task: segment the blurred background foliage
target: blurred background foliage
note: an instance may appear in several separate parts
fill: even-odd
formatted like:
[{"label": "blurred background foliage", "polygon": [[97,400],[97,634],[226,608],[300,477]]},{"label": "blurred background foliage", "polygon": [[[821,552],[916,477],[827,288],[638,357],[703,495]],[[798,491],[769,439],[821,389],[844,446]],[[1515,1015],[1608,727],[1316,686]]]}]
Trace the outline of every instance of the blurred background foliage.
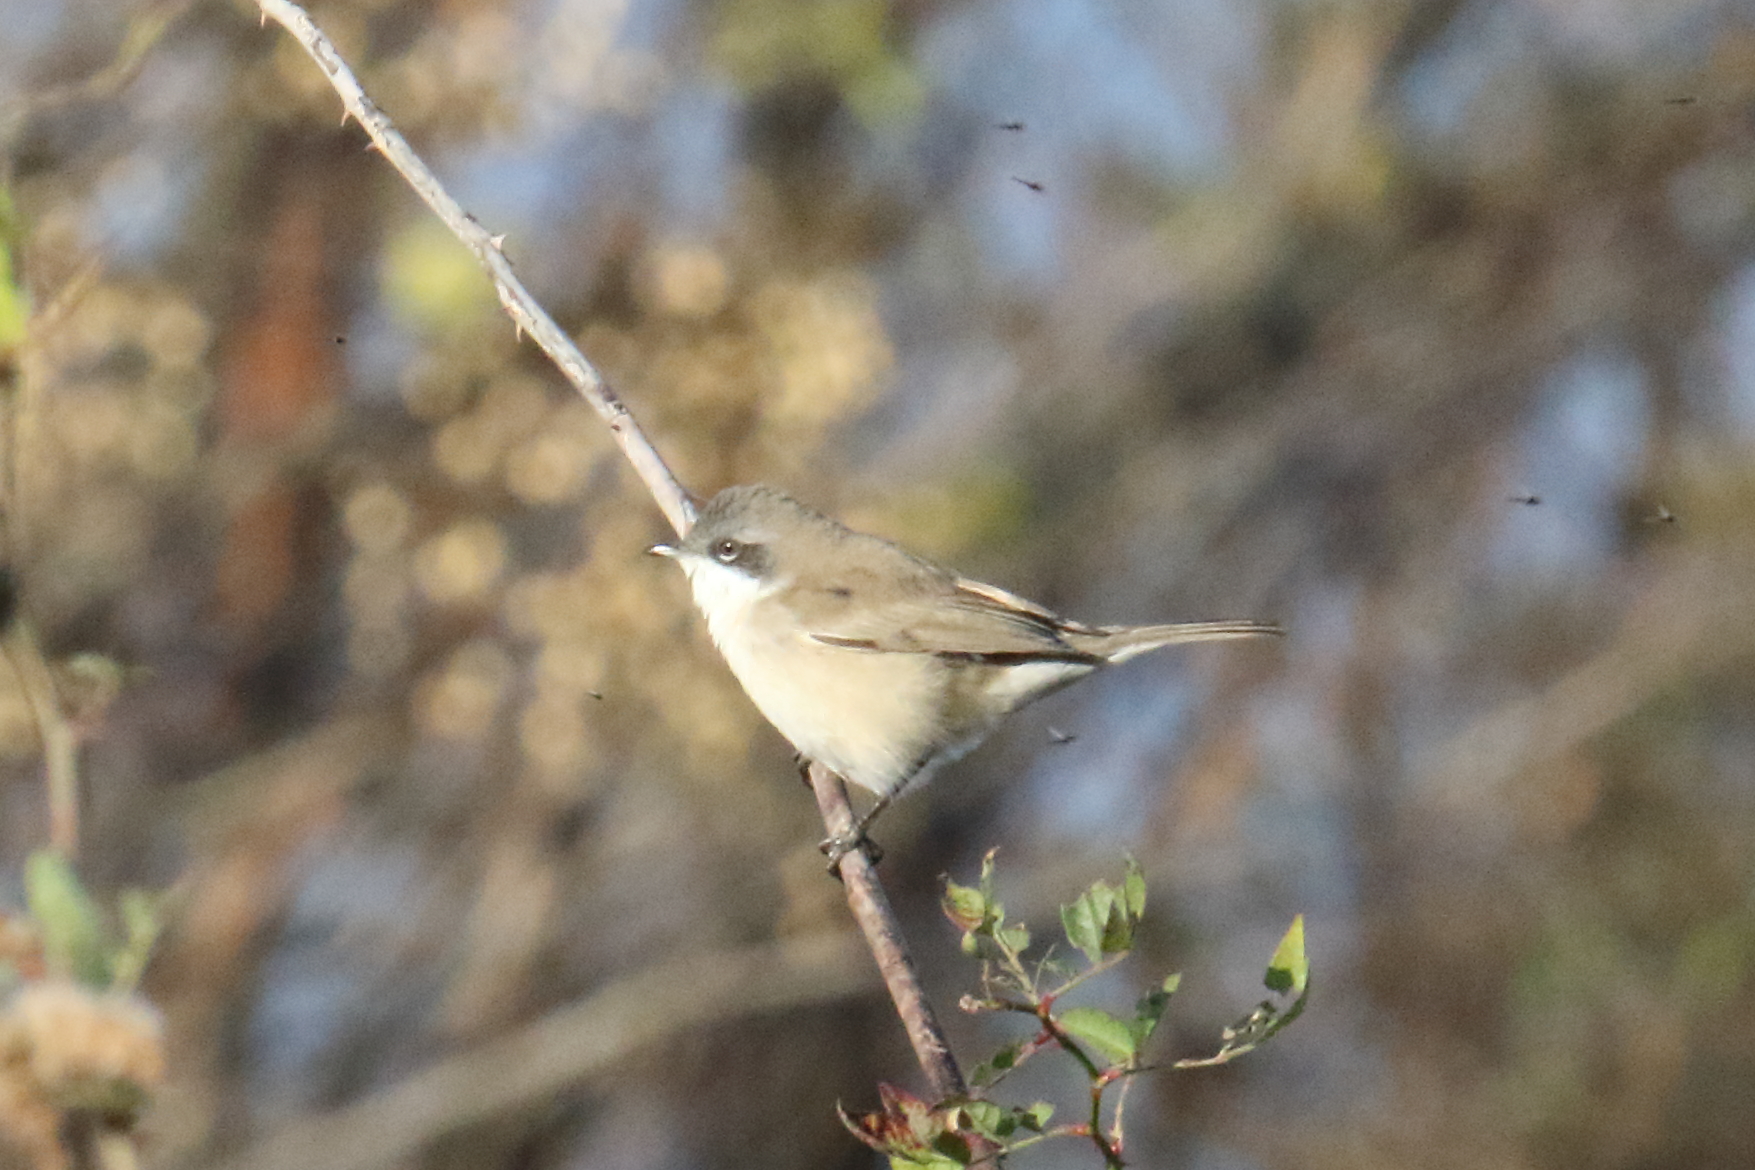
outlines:
[{"label": "blurred background foliage", "polygon": [[[1132,850],[1154,885],[1141,969],[1108,989],[1124,1005],[1163,969],[1186,972],[1166,1030],[1175,1055],[1212,1048],[1293,912],[1308,913],[1316,991],[1310,1012],[1273,1048],[1235,1067],[1153,1078],[1131,1105],[1131,1155],[1141,1167],[1636,1167],[1744,1165],[1755,1122],[1755,1032],[1746,1020],[1755,938],[1755,17],[1735,0],[938,0],[446,0],[355,0],[314,8],[366,83],[607,374],[697,493],[757,479],[1087,620],[1280,617],[1289,640],[1156,655],[1048,702],[885,820],[886,873],[946,1009],[973,976],[935,908],[938,880],[1000,845],[1013,915],[1035,923]],[[317,68],[244,1],[0,0],[6,228],[36,313],[9,406],[6,536],[25,611],[57,658],[97,652],[128,668],[119,695],[82,713],[82,870],[95,888],[172,887],[174,912],[142,989],[164,1011],[170,1064],[144,1149],[161,1166],[374,1165],[334,1118],[622,978],[847,925],[787,753],[713,655],[673,568],[639,554],[665,531],[598,424],[499,314],[486,281],[349,124]],[[439,1099],[390,1161],[413,1166],[854,1167],[871,1162],[833,1118],[912,1066],[875,980],[794,1009],[735,1010],[491,1113]],[[0,682],[0,901],[17,906],[24,857],[45,840],[46,799],[28,702]],[[953,1037],[971,1062],[1004,1037],[958,1017]],[[1072,1147],[1032,1153],[1030,1165],[1089,1165]]]}]

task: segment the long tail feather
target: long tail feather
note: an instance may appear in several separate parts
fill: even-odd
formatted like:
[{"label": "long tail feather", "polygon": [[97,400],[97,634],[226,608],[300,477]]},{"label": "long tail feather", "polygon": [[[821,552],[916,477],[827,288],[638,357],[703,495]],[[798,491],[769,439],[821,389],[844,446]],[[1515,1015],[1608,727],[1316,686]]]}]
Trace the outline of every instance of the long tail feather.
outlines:
[{"label": "long tail feather", "polygon": [[1095,629],[1085,636],[1073,635],[1068,638],[1080,649],[1101,655],[1111,663],[1119,663],[1165,646],[1186,643],[1263,636],[1283,636],[1284,629],[1275,623],[1250,620],[1222,620],[1137,627],[1115,627]]}]

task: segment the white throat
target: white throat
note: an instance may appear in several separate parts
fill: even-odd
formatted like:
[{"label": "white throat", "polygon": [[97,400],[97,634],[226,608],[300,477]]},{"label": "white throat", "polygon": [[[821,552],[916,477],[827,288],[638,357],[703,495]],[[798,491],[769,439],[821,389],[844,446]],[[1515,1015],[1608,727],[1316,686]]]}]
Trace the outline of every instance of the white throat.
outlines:
[{"label": "white throat", "polygon": [[750,608],[779,589],[779,582],[760,580],[746,573],[710,560],[690,557],[682,562],[696,604],[706,619],[712,639],[723,653],[734,639],[734,630],[742,623]]}]

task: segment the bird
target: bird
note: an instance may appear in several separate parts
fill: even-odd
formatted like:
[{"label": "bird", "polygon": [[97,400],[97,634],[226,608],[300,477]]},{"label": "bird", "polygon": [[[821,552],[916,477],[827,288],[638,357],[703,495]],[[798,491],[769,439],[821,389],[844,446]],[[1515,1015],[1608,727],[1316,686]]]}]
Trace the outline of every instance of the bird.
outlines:
[{"label": "bird", "polygon": [[925,560],[882,538],[852,530],[770,486],[725,487],[701,508],[693,525],[676,545],[657,544],[648,551],[679,563],[716,647],[758,710],[801,754],[876,796],[853,828],[822,843],[832,869],[866,838],[871,824],[897,797],[980,744],[1011,712],[1099,671],[1162,647],[1184,643],[1280,635],[1283,627],[1269,621],[1229,620],[1133,626],[1089,625],[1065,619],[1042,605]]}]

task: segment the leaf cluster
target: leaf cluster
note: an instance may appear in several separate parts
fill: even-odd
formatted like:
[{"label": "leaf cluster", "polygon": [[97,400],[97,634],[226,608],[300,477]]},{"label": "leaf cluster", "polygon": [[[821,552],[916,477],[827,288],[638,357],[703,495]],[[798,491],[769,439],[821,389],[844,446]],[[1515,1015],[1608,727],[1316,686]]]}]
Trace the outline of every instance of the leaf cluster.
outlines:
[{"label": "leaf cluster", "polygon": [[53,850],[41,850],[28,857],[23,875],[28,913],[24,919],[4,922],[14,934],[30,936],[32,946],[0,952],[0,990],[29,978],[48,976],[67,979],[93,990],[123,992],[134,990],[162,927],[162,897],[144,891],[127,889],[120,895],[114,920],[97,905],[66,858]]},{"label": "leaf cluster", "polygon": [[[842,1118],[855,1135],[890,1158],[892,1167],[957,1167],[1023,1148],[1053,1136],[1089,1140],[1107,1167],[1123,1167],[1125,1103],[1133,1078],[1150,1068],[1143,1055],[1181,981],[1178,973],[1163,978],[1124,1015],[1085,1005],[1061,1007],[1061,998],[1130,955],[1146,908],[1146,881],[1138,863],[1128,858],[1120,884],[1099,880],[1060,910],[1066,949],[1083,958],[1069,963],[1057,958],[1053,948],[1037,959],[1026,959],[1033,940],[1026,925],[1009,921],[994,888],[994,853],[988,853],[973,887],[947,880],[942,905],[947,917],[962,933],[962,951],[981,961],[981,994],[964,996],[961,1006],[968,1012],[1005,1012],[1032,1016],[1037,1028],[1031,1035],[1006,1044],[971,1072],[971,1096],[933,1105],[888,1085],[880,1087],[881,1110]],[[1300,915],[1278,944],[1263,980],[1272,995],[1223,1032],[1220,1049],[1209,1057],[1177,1061],[1168,1068],[1185,1069],[1226,1063],[1268,1041],[1302,1012],[1309,995],[1309,970]],[[1088,1107],[1077,1120],[1050,1127],[1053,1107],[1042,1101],[1018,1108],[993,1101],[985,1095],[1026,1061],[1048,1051],[1062,1053],[1080,1069],[1088,1084]],[[1110,1106],[1107,1091],[1118,1084]]]}]

